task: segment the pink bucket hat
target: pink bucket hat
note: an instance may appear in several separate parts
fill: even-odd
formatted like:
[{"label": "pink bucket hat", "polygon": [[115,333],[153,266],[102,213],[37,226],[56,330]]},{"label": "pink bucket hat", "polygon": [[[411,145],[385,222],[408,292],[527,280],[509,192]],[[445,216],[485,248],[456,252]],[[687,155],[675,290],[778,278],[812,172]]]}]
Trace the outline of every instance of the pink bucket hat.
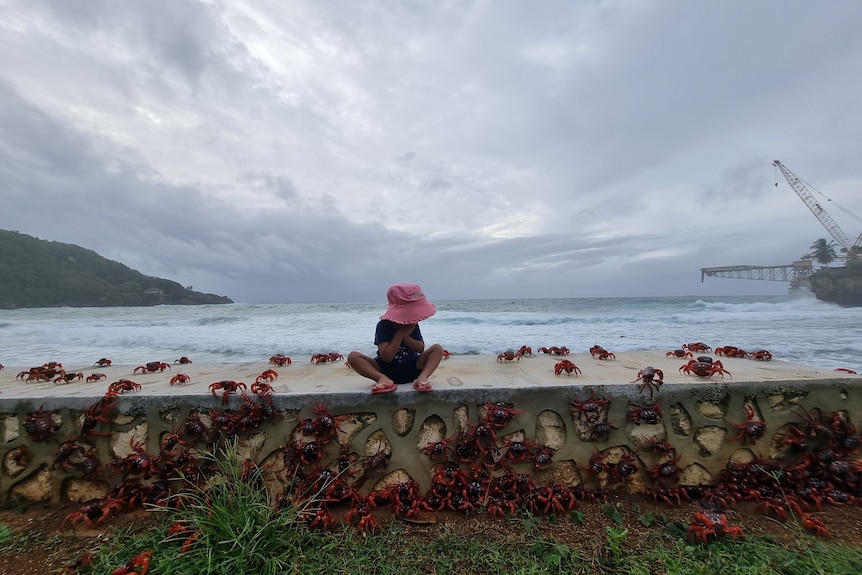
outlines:
[{"label": "pink bucket hat", "polygon": [[397,284],[390,287],[387,291],[388,310],[379,318],[401,324],[408,324],[417,323],[434,315],[436,311],[435,306],[427,300],[420,286],[415,284]]}]

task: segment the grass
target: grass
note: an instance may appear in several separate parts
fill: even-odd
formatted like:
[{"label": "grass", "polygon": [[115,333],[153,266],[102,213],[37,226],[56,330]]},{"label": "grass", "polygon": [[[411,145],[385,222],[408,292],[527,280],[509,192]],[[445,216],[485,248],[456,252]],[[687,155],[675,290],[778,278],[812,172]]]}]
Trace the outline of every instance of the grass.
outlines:
[{"label": "grass", "polygon": [[0,525],[0,545],[6,542],[12,538],[12,531],[5,525]]},{"label": "grass", "polygon": [[114,567],[147,550],[157,550],[150,563],[149,573],[196,574],[231,574],[254,573],[262,575],[273,575],[296,571],[296,565],[307,549],[319,546],[320,534],[306,529],[299,517],[310,510],[313,497],[304,498],[304,503],[287,503],[279,505],[270,500],[258,471],[245,469],[238,459],[234,449],[215,455],[208,455],[221,470],[204,488],[196,487],[173,497],[176,508],[155,508],[169,515],[170,525],[141,537],[127,537],[117,547],[100,552],[93,564],[96,569]]},{"label": "grass", "polygon": [[[862,550],[821,541],[799,531],[796,548],[787,548],[765,537],[735,541],[720,539],[696,545],[686,541],[687,524],[662,522],[655,517],[641,516],[637,521],[651,523],[646,542],[633,540],[628,529],[608,510],[604,511],[614,524],[587,536],[602,539],[598,552],[588,557],[542,534],[542,519],[528,516],[513,519],[513,528],[502,535],[459,534],[444,526],[433,540],[411,537],[402,522],[391,522],[378,534],[365,534],[351,528],[330,532],[308,529],[304,518],[314,511],[314,493],[295,498],[295,503],[275,505],[257,478],[248,479],[238,458],[229,451],[215,459],[222,468],[217,480],[183,495],[179,509],[162,510],[169,516],[165,526],[140,535],[120,531],[94,558],[91,573],[109,573],[141,552],[153,550],[148,574],[321,574],[475,574],[572,574],[587,573],[767,575],[848,575],[862,572]],[[171,524],[187,527],[170,533]],[[184,552],[190,534],[197,534]],[[0,542],[5,535],[0,525]]]},{"label": "grass", "polygon": [[[94,567],[94,572],[107,572],[146,549],[157,549],[148,573],[155,575],[164,573],[227,574],[237,575],[265,573],[328,574],[446,574],[453,573],[486,574],[625,573],[649,575],[661,574],[798,575],[854,575],[862,572],[862,554],[860,550],[813,540],[805,542],[805,549],[786,548],[767,540],[719,541],[694,545],[665,533],[655,532],[650,543],[637,553],[630,552],[627,529],[607,526],[602,554],[587,558],[552,539],[521,534],[505,541],[463,536],[444,530],[434,541],[416,541],[405,538],[404,527],[394,522],[377,535],[364,535],[351,529],[335,533],[309,532],[299,538],[302,544],[286,549],[277,547],[279,540],[253,535],[237,542],[215,541],[196,554],[179,554],[179,546],[171,543],[165,529],[139,537],[128,536],[116,539],[110,551],[102,550]],[[268,548],[273,554],[268,562],[254,554]]]}]

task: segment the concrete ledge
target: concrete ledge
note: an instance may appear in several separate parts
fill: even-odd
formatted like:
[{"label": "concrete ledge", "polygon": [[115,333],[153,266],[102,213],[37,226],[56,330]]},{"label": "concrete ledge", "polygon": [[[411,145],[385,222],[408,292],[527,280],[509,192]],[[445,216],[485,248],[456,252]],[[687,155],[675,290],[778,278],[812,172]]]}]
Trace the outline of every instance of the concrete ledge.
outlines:
[{"label": "concrete ledge", "polygon": [[[265,369],[275,369],[280,376],[272,383],[277,403],[286,408],[298,408],[315,398],[322,398],[334,405],[413,403],[420,396],[407,385],[392,394],[370,396],[371,381],[359,376],[341,362],[314,364],[304,358],[296,358],[291,365],[276,367],[266,362],[174,365],[163,372],[134,374],[134,366],[117,365],[101,368],[70,364],[63,365],[68,373],[105,374],[107,379],[89,383],[82,380],[60,384],[39,382],[27,383],[15,378],[16,374],[34,366],[7,366],[0,374],[0,410],[15,410],[20,403],[35,407],[44,404],[45,409],[84,408],[103,395],[108,384],[119,379],[129,379],[141,385],[140,391],[123,395],[122,405],[137,409],[150,404],[187,402],[197,406],[216,406],[209,389],[209,384],[223,380],[232,380],[249,384]],[[572,354],[565,357],[579,366],[582,375],[554,375],[554,365],[564,358],[538,354],[518,361],[498,362],[491,356],[454,356],[444,361],[431,380],[436,393],[423,395],[422,400],[459,402],[466,398],[504,402],[509,395],[521,390],[575,389],[594,387],[611,390],[628,398],[636,398],[638,385],[631,383],[643,367],[652,366],[664,372],[664,383],[659,394],[686,389],[748,385],[779,388],[783,385],[818,381],[851,384],[862,379],[808,366],[775,360],[764,362],[739,358],[720,358],[731,376],[704,379],[679,373],[679,367],[688,360],[666,358],[663,352],[629,352],[610,360],[597,360],[586,354]],[[190,375],[190,384],[170,385],[171,377],[180,373]]]}]

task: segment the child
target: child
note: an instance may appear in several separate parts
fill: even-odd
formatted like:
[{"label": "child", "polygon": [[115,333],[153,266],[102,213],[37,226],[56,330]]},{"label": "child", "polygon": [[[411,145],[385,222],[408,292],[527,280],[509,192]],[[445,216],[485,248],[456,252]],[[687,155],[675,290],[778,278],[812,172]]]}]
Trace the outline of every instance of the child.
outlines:
[{"label": "child", "polygon": [[347,361],[356,372],[377,382],[371,389],[372,394],[390,393],[397,389],[397,384],[412,382],[415,392],[432,392],[429,378],[441,361],[444,351],[440,344],[434,344],[426,348],[418,323],[436,313],[435,306],[427,300],[420,286],[413,284],[395,284],[387,290],[388,309],[380,318],[376,328],[375,342],[378,352],[374,358],[356,351],[349,352]]}]

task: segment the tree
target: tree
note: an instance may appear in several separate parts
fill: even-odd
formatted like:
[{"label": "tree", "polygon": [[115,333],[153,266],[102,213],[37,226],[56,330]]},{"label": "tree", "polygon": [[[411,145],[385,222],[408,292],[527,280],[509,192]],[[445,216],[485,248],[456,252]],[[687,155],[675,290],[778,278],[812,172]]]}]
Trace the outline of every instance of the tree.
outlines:
[{"label": "tree", "polygon": [[837,256],[835,249],[835,241],[828,242],[823,237],[811,244],[810,248],[812,249],[811,256],[819,263],[827,266],[828,267],[830,263],[836,260]]}]

